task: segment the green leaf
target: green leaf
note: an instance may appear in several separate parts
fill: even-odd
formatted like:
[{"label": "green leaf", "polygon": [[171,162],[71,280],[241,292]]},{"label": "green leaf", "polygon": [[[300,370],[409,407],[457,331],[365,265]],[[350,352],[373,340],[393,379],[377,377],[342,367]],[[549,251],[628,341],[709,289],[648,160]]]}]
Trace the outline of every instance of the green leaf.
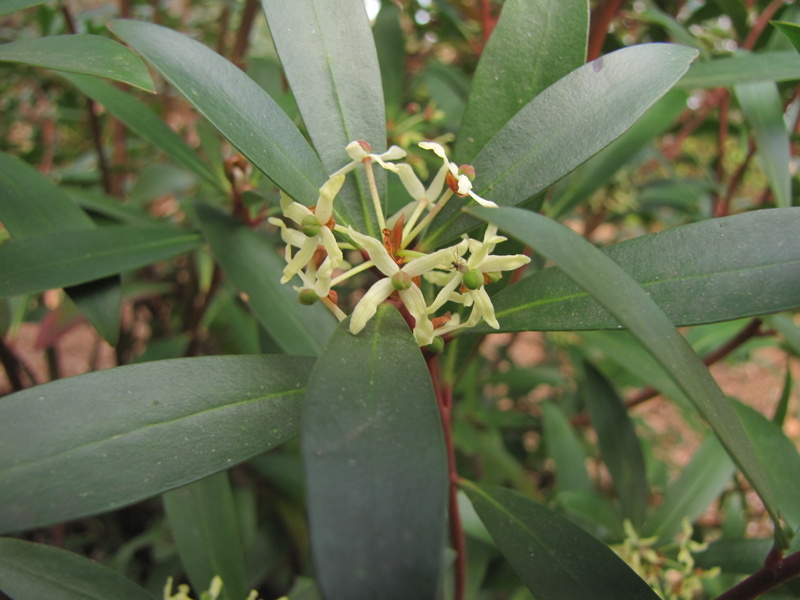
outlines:
[{"label": "green leaf", "polygon": [[0,62],[19,63],[56,70],[98,76],[122,82],[149,92],[155,92],[155,88],[148,71],[141,59],[123,45],[104,37],[86,34],[60,35],[21,40],[0,45]]},{"label": "green leaf", "polygon": [[191,250],[199,245],[200,236],[196,233],[169,227],[158,227],[146,228],[127,226],[111,226],[88,230],[66,231],[49,235],[41,235],[0,245],[0,297],[37,292],[83,283],[148,265]]},{"label": "green leaf", "polygon": [[387,112],[387,119],[396,119],[401,113],[405,96],[406,83],[405,54],[405,37],[401,24],[402,12],[392,0],[382,0],[380,9],[373,25],[373,35],[375,42]]},{"label": "green leaf", "polygon": [[[800,208],[763,210],[686,225],[663,232],[640,237],[608,247],[604,252],[638,283],[677,326],[681,326],[730,320],[800,307],[800,287],[795,284],[800,278],[800,240],[796,234],[800,223]],[[549,268],[525,278],[495,295],[493,301],[502,331],[611,329],[620,327],[621,322],[558,268]]]},{"label": "green leaf", "polygon": [[181,359],[121,367],[60,380],[0,398],[0,533],[30,529],[114,509],[197,480],[247,460],[297,435],[303,389],[313,361],[305,358],[277,356],[242,356]]},{"label": "green leaf", "polygon": [[[478,195],[505,206],[518,205],[540,193],[621,135],[655,102],[666,93],[684,72],[697,53],[694,49],[668,44],[646,44],[623,49],[600,58],[575,70],[546,89],[519,111],[483,148],[473,162],[476,173],[475,189]],[[424,247],[434,247],[477,225],[477,221],[463,214],[459,202],[450,202],[432,223],[423,242]]]},{"label": "green leaf", "polygon": [[687,93],[679,90],[672,90],[655,104],[627,131],[617,139],[570,174],[565,189],[551,201],[552,205],[547,211],[548,216],[555,218],[565,214],[582,202],[587,202],[594,192],[609,181],[620,168],[629,162],[657,137],[670,128],[678,117],[686,108]]},{"label": "green leaf", "polygon": [[551,260],[579,285],[587,291],[623,325],[629,329],[631,333],[658,362],[693,403],[715,432],[728,453],[761,498],[776,526],[775,531],[781,545],[789,543],[781,528],[778,508],[762,464],[735,413],[703,363],[650,296],[612,260],[586,240],[566,227],[535,213],[513,208],[474,208],[470,212],[494,223],[517,239],[531,246]]},{"label": "green leaf", "polygon": [[644,520],[649,494],[644,458],[641,446],[623,401],[603,375],[589,363],[583,363],[584,376],[581,388],[581,394],[588,409],[592,423],[597,433],[602,458],[608,469],[622,509],[622,516],[630,520],[637,530]]},{"label": "green leaf", "polygon": [[113,20],[108,24],[111,30],[129,44],[149,62],[207,119],[260,170],[289,195],[298,201],[308,205],[316,204],[319,193],[318,189],[328,177],[316,155],[297,128],[270,96],[240,70],[209,48],[170,29],[147,23],[124,20]]},{"label": "green leaf", "polygon": [[75,86],[84,94],[102,105],[132,131],[155,146],[177,163],[195,174],[219,190],[226,191],[227,186],[183,139],[148,107],[133,96],[92,77],[66,74],[62,76]]},{"label": "green leaf", "polygon": [[593,490],[585,465],[586,454],[569,422],[560,409],[551,403],[546,402],[541,404],[543,424],[543,435],[547,450],[547,455],[552,458],[555,464],[556,486],[558,490],[578,490],[588,492]]},{"label": "green leaf", "polygon": [[227,472],[223,472],[166,493],[162,497],[173,538],[177,546],[181,561],[195,590],[207,589],[214,576],[219,576],[223,582],[220,600],[242,600],[247,594],[244,570],[244,558],[235,503]]},{"label": "green leaf", "polygon": [[0,3],[0,17],[31,7],[48,2],[50,0],[3,0]]},{"label": "green leaf", "polygon": [[800,25],[793,23],[778,21],[771,21],[770,23],[784,34],[796,49],[800,53]]},{"label": "green leaf", "polygon": [[765,560],[773,545],[773,539],[753,538],[745,539],[720,539],[711,543],[705,551],[695,554],[696,566],[703,569],[711,569],[715,567],[720,567],[724,573],[745,574],[749,575],[762,568]]},{"label": "green leaf", "polygon": [[154,600],[153,596],[124,576],[97,562],[62,549],[16,539],[0,538],[0,590],[15,600],[101,600]]},{"label": "green leaf", "polygon": [[311,373],[302,422],[302,434],[313,557],[319,585],[325,598],[405,600],[409,599],[432,600],[438,597],[444,548],[445,514],[448,487],[447,464],[441,422],[428,369],[406,323],[394,308],[384,303],[364,330],[355,336],[347,330],[348,319],[339,326]]},{"label": "green leaf", "polygon": [[682,88],[686,89],[703,88],[728,87],[747,82],[758,81],[791,81],[800,79],[800,57],[796,51],[776,51],[759,53],[744,53],[731,57],[712,60],[693,64],[677,85]]},{"label": "green leaf", "polygon": [[470,162],[499,130],[521,109],[543,90],[584,63],[586,58],[589,14],[588,3],[584,0],[548,0],[533,2],[526,0],[508,0],[503,5],[500,17],[481,55],[475,74],[456,148],[457,163]]},{"label": "green leaf", "polygon": [[706,511],[711,503],[721,494],[730,482],[734,472],[734,465],[715,436],[707,436],[690,461],[681,471],[679,475],[667,488],[662,502],[656,509],[646,523],[643,532],[645,536],[657,536],[660,544],[669,544],[681,532],[683,519],[687,519],[692,522]]},{"label": "green leaf", "polygon": [[267,238],[259,235],[243,224],[213,208],[201,204],[196,206],[196,212],[202,231],[219,263],[237,288],[247,294],[251,309],[273,338],[286,353],[304,355],[318,355],[336,325],[336,318],[320,303],[310,306],[301,305],[297,299],[297,293],[290,284],[282,285],[280,281],[285,262]]},{"label": "green leaf", "polygon": [[[355,140],[366,140],[377,154],[384,151],[386,142],[385,109],[377,54],[364,4],[362,0],[341,0],[335,3],[324,0],[294,0],[290,3],[280,0],[261,0],[275,46],[309,134],[327,172],[332,173],[351,161],[345,150],[346,145]],[[338,211],[344,206],[344,220],[363,232],[378,235],[377,223],[365,177],[357,171],[357,190],[347,186],[340,192]],[[375,169],[376,179],[384,181],[383,169]]]},{"label": "green leaf", "polygon": [[520,495],[505,489],[484,487],[462,480],[462,486],[501,551],[527,587],[536,597],[548,600],[573,600],[580,598],[595,600],[656,600],[659,596],[609,548],[577,526],[545,507]]},{"label": "green leaf", "polygon": [[738,102],[756,142],[759,158],[773,193],[776,205],[783,208],[790,208],[792,201],[791,193],[790,154],[789,132],[784,121],[782,103],[777,86],[774,82],[749,82],[736,85],[734,89]]}]

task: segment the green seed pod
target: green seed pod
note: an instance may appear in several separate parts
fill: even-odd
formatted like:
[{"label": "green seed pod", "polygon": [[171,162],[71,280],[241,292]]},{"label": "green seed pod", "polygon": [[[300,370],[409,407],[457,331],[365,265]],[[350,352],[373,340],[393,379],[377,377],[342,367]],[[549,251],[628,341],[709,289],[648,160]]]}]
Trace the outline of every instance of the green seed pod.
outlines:
[{"label": "green seed pod", "polygon": [[408,289],[413,285],[412,278],[408,274],[403,271],[399,271],[391,276],[391,282],[395,290],[399,291],[403,291]]},{"label": "green seed pod", "polygon": [[319,297],[315,291],[311,289],[304,289],[299,292],[298,299],[299,302],[304,305],[312,305],[316,303],[319,299]]},{"label": "green seed pod", "polygon": [[472,269],[463,275],[463,282],[466,288],[470,290],[476,290],[483,286],[484,282],[484,277],[482,272],[476,269]]},{"label": "green seed pod", "polygon": [[435,354],[439,354],[443,351],[445,346],[444,341],[442,337],[436,336],[431,343],[426,346],[426,349]]},{"label": "green seed pod", "polygon": [[319,235],[320,230],[322,226],[319,221],[315,215],[307,215],[302,219],[301,226],[301,231],[308,237],[315,237]]}]

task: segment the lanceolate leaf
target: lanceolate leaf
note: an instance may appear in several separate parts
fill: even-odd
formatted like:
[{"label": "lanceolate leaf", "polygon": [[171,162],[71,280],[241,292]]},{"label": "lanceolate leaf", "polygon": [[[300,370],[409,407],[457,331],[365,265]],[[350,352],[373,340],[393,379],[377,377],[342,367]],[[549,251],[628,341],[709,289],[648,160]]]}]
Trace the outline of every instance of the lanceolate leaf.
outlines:
[{"label": "lanceolate leaf", "polygon": [[241,463],[297,435],[302,395],[314,360],[297,357],[275,356],[241,356],[182,359],[127,366],[61,380],[0,398],[0,533],[40,527],[117,508],[197,480]]},{"label": "lanceolate leaf", "polygon": [[749,54],[743,54],[728,58],[723,58],[702,62],[692,65],[687,73],[678,83],[679,87],[687,89],[723,87],[729,87],[743,82],[760,81],[788,81],[800,79],[800,57],[797,52],[789,50]]},{"label": "lanceolate leaf", "polygon": [[545,507],[514,492],[498,488],[480,487],[470,482],[462,481],[463,487],[500,550],[535,597],[550,600],[573,600],[580,598],[595,600],[658,600],[656,593],[607,546],[574,524]]},{"label": "lanceolate leaf", "polygon": [[155,600],[153,596],[121,574],[97,562],[62,549],[15,539],[0,539],[0,590],[15,600],[101,600]]},{"label": "lanceolate leaf", "polygon": [[42,235],[0,245],[0,297],[37,292],[83,283],[111,275],[132,270],[191,250],[199,245],[200,237],[197,233],[169,227],[146,228],[127,226],[111,226],[87,230],[66,231],[50,235]]},{"label": "lanceolate leaf", "polygon": [[304,412],[302,438],[313,555],[319,585],[325,598],[404,600],[433,600],[438,597],[444,548],[445,510],[448,485],[447,466],[441,422],[428,369],[405,321],[393,307],[383,304],[364,330],[355,336],[347,330],[349,319],[339,326],[311,374]]},{"label": "lanceolate leaf", "polygon": [[318,189],[326,179],[327,175],[316,155],[297,128],[270,96],[242,71],[207,47],[170,29],[147,23],[114,19],[109,25],[113,32],[133,47],[165,77],[206,118],[261,171],[293,198],[308,205],[317,203]]},{"label": "lanceolate leaf", "polygon": [[[668,44],[648,44],[626,48],[600,58],[575,70],[546,89],[519,111],[483,148],[473,162],[476,172],[475,190],[481,196],[504,206],[516,206],[532,198],[602,149],[623,133],[656,101],[668,91],[686,70],[697,53],[694,49]],[[434,247],[477,225],[477,221],[461,213],[461,203],[451,201],[433,222],[422,244],[427,247]]]},{"label": "lanceolate leaf", "polygon": [[310,306],[300,305],[291,281],[283,286],[280,281],[285,262],[279,255],[271,242],[234,219],[209,206],[197,205],[196,210],[202,231],[219,263],[238,289],[247,294],[249,304],[255,315],[282,349],[287,353],[302,355],[317,355],[327,341],[336,323],[336,318],[320,303]]},{"label": "lanceolate leaf", "polygon": [[540,92],[585,62],[588,30],[589,8],[586,0],[551,0],[532,2],[528,0],[509,0],[504,3],[500,17],[482,54],[476,70],[456,148],[458,163],[470,162],[503,125]]},{"label": "lanceolate leaf", "polygon": [[[761,210],[682,226],[661,233],[643,236],[607,248],[604,252],[639,284],[677,326],[723,321],[792,309],[800,306],[800,240],[796,234],[800,224],[800,208]],[[621,327],[620,321],[558,268],[549,268],[534,274],[499,292],[493,299],[502,331],[611,329]]]},{"label": "lanceolate leaf", "polygon": [[15,62],[62,71],[98,76],[120,81],[149,92],[155,92],[155,88],[146,67],[139,57],[118,42],[97,35],[80,34],[76,35],[58,35],[18,41],[0,45],[0,62]]},{"label": "lanceolate leaf", "polygon": [[627,328],[659,363],[692,402],[717,435],[728,453],[762,499],[768,512],[776,524],[776,534],[782,544],[788,543],[780,526],[779,512],[762,464],[758,458],[748,437],[735,413],[704,365],[667,317],[637,283],[609,258],[582,237],[556,222],[531,212],[512,208],[477,208],[469,211],[496,224],[505,231],[549,258],[572,279],[589,293]]},{"label": "lanceolate leaf", "polygon": [[4,0],[0,6],[0,16],[4,16],[20,10],[48,2],[50,0]]},{"label": "lanceolate leaf", "polygon": [[793,23],[778,21],[772,21],[771,24],[781,31],[789,40],[799,53],[800,51],[800,25]]},{"label": "lanceolate leaf", "polygon": [[[364,4],[362,0],[294,0],[288,3],[282,0],[262,0],[271,34],[310,137],[328,173],[332,173],[350,161],[344,146],[355,140],[366,140],[377,154],[384,151],[386,142],[385,111],[381,79],[376,50]],[[366,180],[359,175],[358,189],[348,186],[340,195],[347,221],[362,231],[378,234]],[[382,169],[376,169],[375,174],[383,181]]]}]

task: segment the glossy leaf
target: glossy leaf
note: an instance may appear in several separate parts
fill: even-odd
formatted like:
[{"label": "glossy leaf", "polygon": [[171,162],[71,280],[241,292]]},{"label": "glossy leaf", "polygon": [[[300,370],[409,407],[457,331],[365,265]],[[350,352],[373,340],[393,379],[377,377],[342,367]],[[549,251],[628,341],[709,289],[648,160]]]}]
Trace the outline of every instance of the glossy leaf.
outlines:
[{"label": "glossy leaf", "polygon": [[171,532],[184,568],[195,590],[207,589],[214,576],[219,576],[223,582],[220,600],[240,600],[246,597],[247,590],[245,585],[244,558],[239,532],[239,524],[232,491],[227,472],[223,472],[164,494],[163,500]]},{"label": "glossy leaf", "polygon": [[[800,208],[755,211],[734,216],[708,220],[637,238],[608,247],[604,252],[638,283],[677,326],[723,321],[781,311],[800,307],[800,287],[795,284],[800,278],[800,239],[796,234],[800,221]],[[607,329],[620,327],[620,321],[557,268],[549,268],[525,278],[495,295],[493,301],[502,331]]]},{"label": "glossy leaf", "polygon": [[114,226],[88,230],[66,231],[49,235],[42,235],[0,245],[0,297],[44,291],[83,283],[111,275],[132,270],[191,250],[199,245],[200,237],[197,233],[168,227],[145,228],[128,226]]},{"label": "glossy leaf", "polygon": [[774,82],[749,82],[736,85],[734,89],[740,107],[755,139],[759,158],[773,193],[776,205],[783,208],[790,208],[792,201],[791,188],[789,132],[784,122],[782,102],[777,86]]},{"label": "glossy leaf", "polygon": [[558,407],[546,402],[541,404],[543,424],[543,436],[547,449],[547,455],[552,458],[555,465],[556,486],[558,490],[577,490],[589,492],[593,489],[585,466],[586,454],[568,420]]},{"label": "glossy leaf", "polygon": [[574,600],[579,597],[594,600],[656,600],[659,596],[609,548],[577,526],[544,506],[514,492],[499,488],[480,487],[470,482],[462,481],[462,486],[502,553],[534,596],[548,600]]},{"label": "glossy leaf", "polygon": [[586,0],[548,0],[533,2],[526,0],[509,0],[504,3],[500,17],[483,51],[475,73],[456,147],[457,163],[470,162],[499,130],[520,110],[543,90],[584,63],[586,59],[589,10]]},{"label": "glossy leaf", "polygon": [[80,75],[63,75],[64,78],[74,85],[84,94],[102,105],[132,131],[155,146],[178,164],[189,170],[219,190],[225,190],[225,184],[184,140],[148,107],[133,96],[94,78]]},{"label": "glossy leaf", "polygon": [[3,538],[0,542],[0,590],[15,600],[101,600],[155,600],[153,596],[121,574],[97,562],[62,549],[17,539]]},{"label": "glossy leaf", "polygon": [[782,545],[788,543],[780,526],[780,518],[774,495],[762,465],[740,421],[705,366],[686,341],[675,329],[669,319],[639,285],[612,260],[579,235],[562,225],[535,213],[514,208],[475,208],[471,212],[498,225],[501,229],[530,246],[551,260],[571,278],[588,292],[631,332],[664,369],[692,402],[717,435],[728,453],[758,494],[776,525],[776,533]]},{"label": "glossy leaf", "polygon": [[202,231],[219,263],[239,290],[247,294],[249,304],[253,312],[273,338],[286,353],[301,355],[317,355],[330,337],[337,320],[321,303],[310,306],[301,305],[291,284],[282,285],[280,281],[285,262],[278,254],[273,244],[241,223],[213,208],[203,205],[197,205],[196,212]]},{"label": "glossy leaf", "polygon": [[[310,137],[327,172],[331,173],[351,161],[344,147],[354,140],[366,140],[377,153],[384,152],[386,143],[385,111],[381,79],[375,46],[363,0],[341,0],[335,3],[324,0],[261,0],[274,43]],[[359,173],[357,177],[357,189],[346,186],[338,197],[344,207],[344,220],[364,232],[379,234],[365,178]],[[384,181],[382,169],[375,169],[376,179]]]},{"label": "glossy leaf", "polygon": [[640,443],[623,401],[608,381],[590,363],[584,363],[584,375],[581,387],[581,394],[588,409],[592,424],[596,431],[603,461],[608,469],[622,509],[622,516],[630,520],[637,530],[644,520],[649,494],[644,457]]},{"label": "glossy leaf", "polygon": [[[694,49],[666,44],[646,44],[623,49],[600,58],[575,70],[549,87],[521,109],[483,148],[473,162],[476,172],[475,189],[478,194],[503,206],[515,206],[534,197],[620,136],[655,102],[668,91],[686,70],[697,53]],[[477,221],[461,212],[462,202],[450,202],[433,222],[423,242],[426,247],[436,246],[477,225]]]},{"label": "glossy leaf", "polygon": [[373,33],[380,70],[383,90],[386,103],[387,119],[396,119],[402,111],[406,85],[405,57],[405,37],[401,24],[402,13],[399,7],[391,0],[382,0],[380,9],[373,25]]},{"label": "glossy leaf", "polygon": [[790,81],[800,79],[800,57],[796,51],[774,51],[759,53],[744,53],[732,57],[715,59],[694,64],[678,83],[679,87],[686,89],[724,87],[728,87],[747,82],[758,81]]},{"label": "glossy leaf", "polygon": [[294,199],[308,205],[316,204],[319,189],[328,176],[316,155],[292,121],[266,92],[235,66],[204,45],[170,29],[147,23],[123,20],[111,20],[109,28],[138,52],[149,62],[207,119],[260,170]]},{"label": "glossy leaf", "polygon": [[269,356],[190,358],[121,367],[60,380],[0,398],[0,532],[25,530],[114,509],[197,480],[243,462],[297,435],[302,396],[313,360],[297,357]]},{"label": "glossy leaf", "polygon": [[100,36],[84,34],[60,35],[21,40],[0,45],[0,62],[21,63],[56,70],[98,76],[122,82],[149,92],[155,92],[155,88],[148,71],[142,60],[127,48],[117,42]]},{"label": "glossy leaf", "polygon": [[800,53],[800,25],[793,23],[778,21],[771,21],[771,24],[781,31],[798,51]]},{"label": "glossy leaf", "polygon": [[50,0],[3,0],[0,4],[0,17],[34,6],[48,2]]},{"label": "glossy leaf", "polygon": [[667,488],[662,502],[655,510],[646,523],[643,531],[645,536],[657,536],[660,544],[669,544],[681,532],[683,519],[687,519],[691,522],[703,514],[709,506],[724,490],[730,482],[734,472],[734,466],[716,437],[708,436],[685,467],[681,471],[679,475]]},{"label": "glossy leaf", "polygon": [[364,330],[355,336],[347,330],[349,319],[340,324],[311,373],[302,422],[302,437],[313,557],[319,586],[326,598],[406,600],[410,598],[428,600],[438,598],[444,548],[445,514],[448,487],[447,466],[441,422],[428,369],[405,321],[393,307],[383,304]]}]

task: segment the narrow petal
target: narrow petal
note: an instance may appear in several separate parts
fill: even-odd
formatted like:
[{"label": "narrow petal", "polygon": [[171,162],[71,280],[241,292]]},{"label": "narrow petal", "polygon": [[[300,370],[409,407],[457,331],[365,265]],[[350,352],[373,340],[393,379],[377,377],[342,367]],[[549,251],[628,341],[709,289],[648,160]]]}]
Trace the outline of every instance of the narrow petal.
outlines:
[{"label": "narrow petal", "polygon": [[313,255],[318,245],[316,239],[306,238],[306,241],[294,256],[284,269],[281,283],[286,283],[295,275],[303,269],[313,257]]},{"label": "narrow petal", "polygon": [[406,163],[394,164],[388,163],[384,165],[386,169],[397,174],[406,190],[414,200],[418,200],[426,198],[426,191],[424,186],[417,176],[412,167]]},{"label": "narrow petal", "polygon": [[409,312],[415,319],[414,334],[416,341],[420,346],[430,344],[433,339],[433,325],[426,313],[426,305],[424,297],[421,291],[415,284],[408,289],[399,292],[400,297]]},{"label": "narrow petal", "polygon": [[402,270],[413,277],[421,275],[430,271],[439,266],[450,263],[460,258],[459,250],[461,245],[456,245],[436,251],[427,255],[414,259],[402,267]]},{"label": "narrow petal", "polygon": [[448,301],[452,292],[461,284],[462,278],[462,274],[458,272],[454,272],[451,279],[438,293],[433,303],[427,309],[428,314],[432,314]]},{"label": "narrow petal", "polygon": [[337,175],[332,175],[320,189],[320,195],[316,206],[315,213],[321,224],[327,223],[330,219],[333,213],[333,203],[336,196],[339,192],[345,181],[345,175],[339,174]]},{"label": "narrow petal", "polygon": [[352,314],[349,326],[349,331],[354,334],[358,334],[365,326],[375,313],[379,304],[389,297],[394,290],[389,278],[384,278],[375,283],[365,294],[357,304]]},{"label": "narrow petal", "polygon": [[375,158],[379,159],[388,160],[396,160],[404,158],[407,156],[407,152],[402,148],[396,145],[392,145],[387,151],[379,155],[375,155]]},{"label": "narrow petal", "polygon": [[480,289],[470,292],[475,304],[474,311],[479,311],[479,313],[486,323],[495,329],[499,329],[499,323],[496,318],[494,308],[490,298],[485,290],[485,287],[481,287]]},{"label": "narrow petal", "polygon": [[[304,217],[313,214],[308,207],[294,201],[282,194],[281,197],[281,207],[283,215],[300,225]],[[286,198],[288,202],[283,201]]]},{"label": "narrow petal", "polygon": [[333,262],[333,268],[337,268],[343,260],[343,255],[331,230],[327,227],[322,227],[319,234],[320,241],[325,248],[329,257],[330,257]]},{"label": "narrow petal", "polygon": [[505,256],[499,255],[492,255],[485,258],[476,268],[485,273],[489,272],[514,270],[530,262],[530,258],[524,255],[518,254]]},{"label": "narrow petal", "polygon": [[469,196],[482,206],[486,207],[497,208],[498,206],[497,204],[489,200],[482,198],[470,190],[468,193]]},{"label": "narrow petal", "polygon": [[417,144],[421,148],[431,150],[444,161],[449,164],[450,162],[445,151],[444,147],[440,144],[436,142],[428,141],[422,141]]},{"label": "narrow petal", "polygon": [[390,277],[400,269],[397,265],[381,242],[373,238],[360,233],[349,227],[341,229],[366,251],[370,258],[378,269],[385,275]]}]

